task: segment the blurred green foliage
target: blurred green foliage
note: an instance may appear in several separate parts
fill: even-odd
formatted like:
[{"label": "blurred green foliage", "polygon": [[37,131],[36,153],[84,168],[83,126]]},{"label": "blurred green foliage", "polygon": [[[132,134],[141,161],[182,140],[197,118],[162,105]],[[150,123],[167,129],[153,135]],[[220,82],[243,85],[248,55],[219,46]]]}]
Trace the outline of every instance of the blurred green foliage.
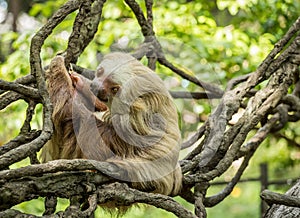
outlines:
[{"label": "blurred green foliage", "polygon": [[[154,2],[154,30],[168,58],[177,66],[204,81],[212,82],[224,89],[229,79],[244,74],[253,72],[262,61],[299,15],[300,7],[300,2],[292,0],[243,0],[239,1],[225,0],[206,1],[202,0],[163,0]],[[96,68],[102,55],[114,50],[133,51],[143,40],[138,24],[133,14],[124,2],[115,0],[108,0],[105,4],[99,29],[93,41],[86,49],[79,59],[78,65],[92,69]],[[33,35],[66,0],[44,1],[31,1],[30,10],[26,16],[31,18],[34,24],[32,29],[23,29],[21,25],[18,32],[13,32],[2,23],[0,29],[7,28],[7,31],[0,31],[0,78],[10,81],[30,73],[29,60],[30,41]],[[272,136],[266,140],[257,152],[243,178],[259,176],[258,164],[262,162],[269,162],[270,172],[269,176],[273,179],[285,177],[299,177],[299,169],[300,151],[285,139],[279,136]],[[224,217],[224,211],[231,217],[259,217],[259,194],[260,188],[258,183],[245,183],[237,186],[231,196],[217,206],[207,210],[209,217]],[[202,123],[218,103],[218,100],[177,100],[176,101],[180,118],[183,138],[188,138]],[[0,146],[17,135],[25,116],[26,105],[25,101],[19,101],[0,112]],[[46,41],[41,54],[45,67],[55,55],[67,47],[68,38],[72,30],[72,25],[77,12],[74,12],[63,21]],[[197,86],[173,74],[170,70],[158,65],[156,70],[164,80],[169,90],[202,91]],[[172,214],[147,206],[133,209],[126,217],[175,217]],[[15,206],[20,210],[41,215],[43,207],[42,198]],[[300,129],[298,123],[287,125],[280,133],[299,144]],[[33,128],[41,128],[42,122],[41,112],[43,107],[39,106],[36,110],[36,116],[32,122]],[[228,179],[237,170],[233,167],[220,179]],[[0,0],[1,13],[6,13],[7,0]],[[209,189],[209,195],[219,192],[221,187],[213,187]],[[58,210],[63,209],[68,201],[61,198]],[[102,210],[98,208],[96,217],[106,217]],[[181,199],[175,198],[192,210],[192,206]],[[13,166],[18,167],[28,164],[26,161]],[[145,8],[144,1],[137,1]],[[182,157],[188,151],[183,151]]]}]

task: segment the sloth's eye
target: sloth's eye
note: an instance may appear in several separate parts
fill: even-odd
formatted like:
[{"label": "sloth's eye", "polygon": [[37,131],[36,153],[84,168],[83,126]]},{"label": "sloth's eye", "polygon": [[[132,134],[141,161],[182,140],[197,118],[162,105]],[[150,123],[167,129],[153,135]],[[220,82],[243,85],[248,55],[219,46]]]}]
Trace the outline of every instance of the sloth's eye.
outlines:
[{"label": "sloth's eye", "polygon": [[120,87],[118,86],[114,86],[116,87],[112,87],[111,90],[112,93],[115,94],[118,92]]}]

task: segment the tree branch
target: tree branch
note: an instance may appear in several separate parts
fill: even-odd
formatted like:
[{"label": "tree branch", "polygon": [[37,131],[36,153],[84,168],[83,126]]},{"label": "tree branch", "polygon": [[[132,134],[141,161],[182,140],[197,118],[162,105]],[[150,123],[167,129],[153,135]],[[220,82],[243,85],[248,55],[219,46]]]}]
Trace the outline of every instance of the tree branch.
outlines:
[{"label": "tree branch", "polygon": [[[107,177],[105,177],[101,174],[93,172],[61,172],[55,173],[45,174],[37,176],[29,176],[21,177],[12,181],[7,182],[1,178],[0,183],[0,197],[1,201],[0,210],[5,210],[9,208],[22,202],[34,199],[40,196],[42,197],[51,196],[70,199],[73,196],[85,196],[95,190],[91,189],[91,184],[98,186],[110,181]],[[56,190],[60,190],[59,192]]]},{"label": "tree branch", "polygon": [[142,33],[146,39],[149,37],[150,37],[154,36],[154,32],[151,25],[147,20],[144,15],[142,10],[138,4],[135,0],[125,0],[126,4],[131,8],[134,13],[139,24],[141,28]]},{"label": "tree branch", "polygon": [[7,152],[16,148],[21,145],[29,142],[36,138],[40,135],[41,131],[31,131],[28,133],[23,133],[19,134],[16,138],[13,139],[9,142],[1,146],[0,147],[0,157]]},{"label": "tree branch", "polygon": [[[272,191],[264,190],[261,194],[261,198],[265,200],[270,204],[272,204],[272,205],[267,212],[264,217],[267,218],[271,218],[277,216],[281,213],[281,217],[299,217],[300,213],[300,207],[299,203],[300,203],[299,199],[300,195],[300,181],[298,181],[291,189],[287,191],[284,195],[271,192]],[[296,208],[290,208],[292,207],[298,207]]]},{"label": "tree branch", "polygon": [[[33,76],[30,74],[29,74],[25,76],[17,79],[13,82],[18,83],[23,85],[27,85],[35,82],[35,80],[34,76]],[[7,91],[5,90],[0,90],[0,95],[4,93],[5,92]]]},{"label": "tree branch", "polygon": [[0,79],[0,89],[5,90],[11,90],[23,95],[27,97],[32,99],[39,100],[40,98],[40,96],[38,90],[34,88],[23,85],[18,83],[12,82],[8,82]]},{"label": "tree branch", "polygon": [[292,207],[299,207],[300,209],[300,198],[298,197],[290,196],[283,194],[281,194],[269,191],[270,190],[265,190],[260,194],[261,198],[267,202],[269,204],[278,204],[287,206]]},{"label": "tree branch", "polygon": [[61,171],[67,171],[90,170],[97,170],[102,172],[106,174],[106,175],[122,177],[123,170],[118,167],[117,166],[107,162],[101,162],[93,160],[83,159],[74,159],[72,160],[56,160],[48,162],[43,164],[39,164],[31,165],[15,169],[0,171],[0,176],[1,180],[10,180],[20,178],[26,176],[38,176],[42,174],[49,173],[53,173]]},{"label": "tree branch", "polygon": [[205,82],[197,79],[197,78],[190,75],[186,73],[182,70],[176,67],[163,56],[161,55],[159,56],[158,57],[158,62],[164,66],[170,69],[174,72],[179,75],[183,78],[195,84],[212,93],[216,96],[221,97],[224,93],[221,89],[216,86],[216,85]]},{"label": "tree branch", "polygon": [[66,50],[66,54],[65,61],[67,67],[71,63],[76,63],[78,58],[84,50],[94,37],[98,29],[98,27],[102,13],[102,9],[104,4],[106,0],[89,0],[87,1],[83,1],[80,5],[79,12],[76,17],[73,27],[73,31],[69,38],[68,46]]},{"label": "tree branch", "polygon": [[21,94],[17,93],[13,91],[8,91],[10,92],[7,92],[1,95],[0,104],[0,110],[3,110],[4,109],[12,103],[21,99],[26,99],[24,98],[26,97]]},{"label": "tree branch", "polygon": [[99,198],[98,203],[104,203],[109,200],[113,200],[118,202],[122,205],[128,205],[134,203],[144,203],[152,205],[156,207],[161,208],[172,213],[181,218],[194,218],[198,217],[193,214],[193,213],[186,209],[173,199],[171,197],[159,194],[147,193],[139,191],[135,189],[129,188],[126,184],[120,183],[113,183],[108,185],[104,185],[101,189],[98,189],[98,194]]}]

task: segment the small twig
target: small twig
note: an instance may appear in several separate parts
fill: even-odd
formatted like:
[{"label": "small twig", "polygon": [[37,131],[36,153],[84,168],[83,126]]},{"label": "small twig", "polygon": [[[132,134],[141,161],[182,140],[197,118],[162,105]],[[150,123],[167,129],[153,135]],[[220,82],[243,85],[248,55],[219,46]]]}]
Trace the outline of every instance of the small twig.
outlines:
[{"label": "small twig", "polygon": [[245,170],[248,165],[250,160],[253,155],[255,150],[251,151],[253,152],[247,154],[244,159],[238,170],[234,176],[224,189],[219,193],[213,196],[205,198],[204,205],[210,207],[212,207],[224,200],[232,191],[233,189],[240,179]]},{"label": "small twig", "polygon": [[173,98],[178,99],[176,98],[185,99],[220,99],[222,96],[219,95],[214,93],[208,92],[196,92],[178,91],[170,91],[170,95],[171,94]]},{"label": "small twig", "polygon": [[[193,169],[198,166],[199,161],[199,157],[201,154],[202,149],[203,151],[203,145],[204,147],[205,140],[202,140],[196,148],[189,154],[185,158],[181,163],[181,166],[183,174],[188,172],[189,171]],[[188,160],[190,161],[187,161]]]},{"label": "small twig", "polygon": [[[181,150],[185,149],[191,146],[199,140],[203,135],[204,134],[207,123],[206,123],[202,125],[199,129],[190,139],[182,143],[181,148]],[[196,151],[198,152],[193,152],[189,153],[189,155],[184,159],[192,159],[193,157],[193,153],[195,153],[195,155],[201,151],[199,150]]]},{"label": "small twig", "polygon": [[291,139],[282,133],[278,132],[274,133],[273,135],[277,140],[284,139],[287,141],[288,146],[294,146],[298,148],[298,149],[300,148],[300,144],[296,142],[296,140],[295,139]]},{"label": "small twig", "polygon": [[29,101],[28,104],[26,112],[26,118],[20,131],[22,133],[30,132],[31,130],[30,122],[31,122],[34,112],[35,108],[37,103],[33,101]]},{"label": "small twig", "polygon": [[222,90],[215,85],[199,80],[197,78],[190,75],[186,73],[182,70],[176,67],[164,57],[162,56],[158,56],[158,62],[164,66],[165,66],[170,69],[174,72],[179,75],[183,78],[187,80],[192,82],[200,87],[218,96],[222,96],[224,93]]},{"label": "small twig", "polygon": [[253,73],[248,73],[250,74],[242,75],[241,76],[231,79],[227,84],[226,91],[231,90],[238,84],[247,80]]}]

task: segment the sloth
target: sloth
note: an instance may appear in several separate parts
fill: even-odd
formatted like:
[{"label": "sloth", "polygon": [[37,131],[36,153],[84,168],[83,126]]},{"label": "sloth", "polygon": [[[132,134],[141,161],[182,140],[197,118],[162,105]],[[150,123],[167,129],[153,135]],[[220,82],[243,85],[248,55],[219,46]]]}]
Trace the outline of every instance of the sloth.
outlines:
[{"label": "sloth", "polygon": [[53,107],[52,119],[54,126],[54,131],[51,139],[44,147],[41,153],[41,161],[45,162],[57,159],[68,159],[83,158],[106,162],[116,166],[126,172],[116,179],[126,182],[136,189],[173,196],[179,193],[182,182],[182,174],[178,162],[181,138],[178,123],[177,111],[172,98],[161,79],[155,73],[128,54],[116,52],[105,56],[96,71],[95,78],[91,81],[76,73],[69,73],[64,65],[64,59],[60,56],[55,57],[51,63],[49,69],[46,73],[47,87]]}]

